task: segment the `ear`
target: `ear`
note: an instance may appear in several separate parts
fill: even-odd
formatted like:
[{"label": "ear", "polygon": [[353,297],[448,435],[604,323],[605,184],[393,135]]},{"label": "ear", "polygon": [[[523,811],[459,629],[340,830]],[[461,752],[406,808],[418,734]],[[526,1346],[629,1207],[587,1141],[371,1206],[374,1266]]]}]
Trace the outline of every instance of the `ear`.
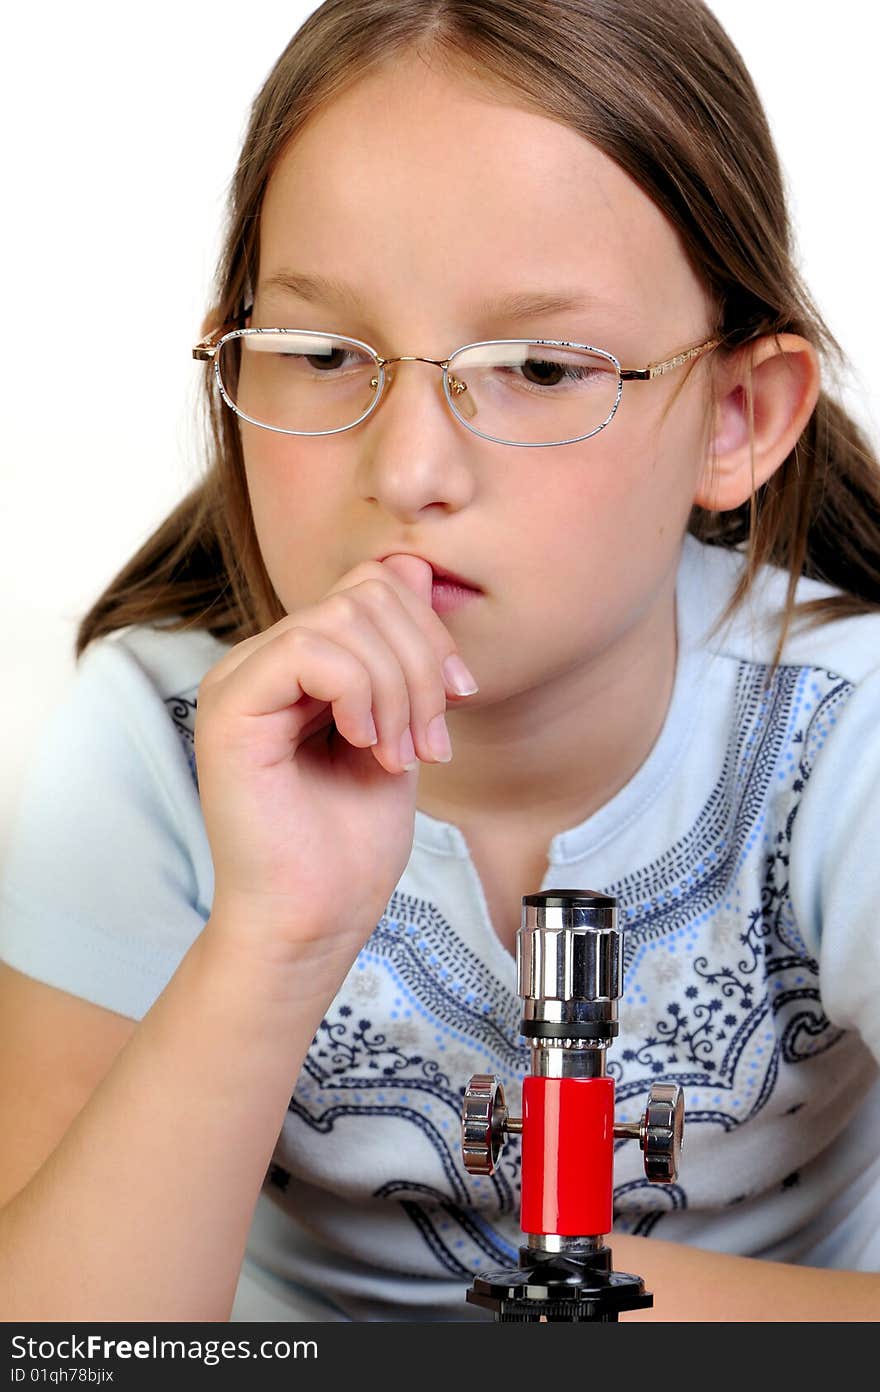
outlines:
[{"label": "ear", "polygon": [[819,360],[815,349],[805,338],[790,333],[763,337],[730,354],[716,371],[716,399],[708,458],[699,479],[693,502],[708,511],[725,511],[737,508],[780,467],[795,445],[815,408],[821,385]]}]

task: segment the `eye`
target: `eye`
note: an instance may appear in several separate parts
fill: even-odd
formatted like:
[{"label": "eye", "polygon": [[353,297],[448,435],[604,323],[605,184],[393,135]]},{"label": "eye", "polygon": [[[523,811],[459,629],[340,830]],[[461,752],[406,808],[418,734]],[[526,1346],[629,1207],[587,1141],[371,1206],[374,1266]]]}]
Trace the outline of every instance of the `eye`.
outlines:
[{"label": "eye", "polygon": [[575,365],[538,359],[528,359],[522,366],[522,371],[528,381],[540,386],[554,386],[563,381],[585,381],[598,370],[595,366],[582,364]]},{"label": "eye", "polygon": [[310,366],[316,367],[323,372],[345,365],[346,360],[355,356],[343,348],[336,348],[325,354],[313,355],[303,355]]}]

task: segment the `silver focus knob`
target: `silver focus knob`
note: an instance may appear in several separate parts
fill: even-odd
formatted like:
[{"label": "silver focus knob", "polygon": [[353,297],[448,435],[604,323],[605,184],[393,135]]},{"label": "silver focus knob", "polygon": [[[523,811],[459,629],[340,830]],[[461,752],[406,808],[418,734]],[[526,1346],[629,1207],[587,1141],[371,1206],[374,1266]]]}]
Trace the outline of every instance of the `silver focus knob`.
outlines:
[{"label": "silver focus knob", "polygon": [[464,1166],[470,1174],[492,1175],[502,1152],[507,1134],[522,1131],[522,1120],[509,1117],[502,1081],[495,1075],[473,1075],[465,1089],[461,1117],[461,1147]]},{"label": "silver focus knob", "polygon": [[683,1136],[684,1118],[684,1091],[678,1084],[654,1083],[650,1087],[648,1101],[642,1124],[643,1137],[640,1141],[644,1154],[644,1169],[649,1182],[672,1183],[677,1177]]},{"label": "silver focus knob", "polygon": [[672,1183],[677,1177],[683,1137],[685,1101],[683,1089],[677,1084],[653,1083],[650,1088],[646,1110],[638,1122],[614,1124],[614,1136],[618,1139],[637,1139],[643,1152],[645,1173],[649,1181],[657,1183]]}]

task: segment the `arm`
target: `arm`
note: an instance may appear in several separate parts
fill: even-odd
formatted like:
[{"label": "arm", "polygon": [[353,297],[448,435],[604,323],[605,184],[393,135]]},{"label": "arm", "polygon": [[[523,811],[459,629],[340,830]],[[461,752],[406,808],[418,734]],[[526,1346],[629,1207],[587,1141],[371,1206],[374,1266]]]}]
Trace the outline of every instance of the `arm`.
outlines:
[{"label": "arm", "polygon": [[133,1320],[216,1321],[229,1319],[253,1211],[303,1058],[327,1001],[297,990],[294,978],[309,978],[306,959],[298,971],[288,959],[282,968],[265,954],[241,952],[217,930],[213,918],[45,1164],[0,1213],[0,1302],[5,1320]]},{"label": "arm", "polygon": [[[220,1320],[229,1317],[253,1212],[302,1061],[327,1006],[386,906],[411,853],[417,780],[400,740],[408,730],[421,759],[434,759],[425,730],[448,701],[443,663],[455,645],[431,606],[431,566],[410,555],[355,566],[323,600],[230,649],[199,683],[195,740],[198,798],[159,692],[116,643],[96,649],[29,782],[8,876],[7,962],[38,981],[68,985],[95,1004],[144,1015],[53,1151],[21,1142],[34,1164],[17,1166],[19,1190],[0,1213],[0,1291],[6,1319]],[[214,911],[205,926],[198,906],[211,893]]]},{"label": "arm", "polygon": [[639,1274],[654,1297],[654,1308],[622,1316],[626,1318],[673,1322],[811,1322],[876,1321],[880,1316],[880,1274],[825,1270],[718,1253],[648,1238],[612,1234],[610,1240],[615,1268]]}]

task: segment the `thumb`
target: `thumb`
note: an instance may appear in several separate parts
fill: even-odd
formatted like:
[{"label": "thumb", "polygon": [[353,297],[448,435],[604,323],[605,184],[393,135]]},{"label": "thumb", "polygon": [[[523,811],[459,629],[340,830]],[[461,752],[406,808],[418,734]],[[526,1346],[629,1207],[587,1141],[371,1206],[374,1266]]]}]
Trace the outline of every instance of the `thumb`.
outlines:
[{"label": "thumb", "polygon": [[411,590],[430,606],[432,599],[433,573],[431,565],[420,558],[406,553],[398,553],[385,558],[382,564],[386,566]]}]

